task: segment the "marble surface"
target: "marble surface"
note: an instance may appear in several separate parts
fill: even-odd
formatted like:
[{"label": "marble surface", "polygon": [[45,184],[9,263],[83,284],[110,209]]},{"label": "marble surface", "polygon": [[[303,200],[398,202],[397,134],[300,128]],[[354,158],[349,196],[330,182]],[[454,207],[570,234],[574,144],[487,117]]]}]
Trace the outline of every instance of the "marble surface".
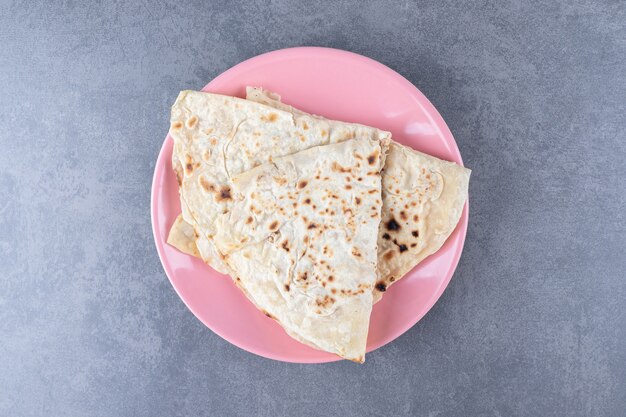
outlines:
[{"label": "marble surface", "polygon": [[[623,416],[626,412],[626,7],[624,1],[555,1],[541,2],[501,1],[356,2],[338,1],[321,6],[308,1],[220,2],[41,2],[0,2],[0,415],[31,416],[412,416]],[[456,138],[467,165],[472,168],[470,223],[464,254],[450,286],[430,313],[401,338],[369,355],[366,364],[295,365],[263,359],[232,346],[203,326],[185,307],[171,287],[160,264],[152,239],[149,211],[152,172],[168,123],[168,109],[180,89],[197,89],[230,66],[262,52],[300,44],[330,46],[365,54],[394,68],[419,87],[440,111]]]}]

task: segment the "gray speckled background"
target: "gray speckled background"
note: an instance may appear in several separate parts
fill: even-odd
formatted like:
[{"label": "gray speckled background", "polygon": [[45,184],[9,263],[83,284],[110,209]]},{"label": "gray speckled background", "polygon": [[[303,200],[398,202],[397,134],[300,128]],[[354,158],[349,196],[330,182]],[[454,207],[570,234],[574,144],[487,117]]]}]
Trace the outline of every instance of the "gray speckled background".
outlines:
[{"label": "gray speckled background", "polygon": [[[502,1],[434,1],[402,4],[336,2],[323,7],[304,1],[166,3],[116,2],[87,6],[77,2],[0,2],[0,30],[0,416],[189,416],[193,415],[316,416],[625,416],[626,408],[626,6],[623,1],[554,1],[538,2]],[[369,355],[366,364],[295,365],[263,359],[232,346],[203,326],[185,307],[170,286],[157,257],[151,233],[149,199],[153,167],[168,125],[168,109],[180,89],[198,88],[232,65],[262,52],[295,45],[325,45],[365,54],[394,68],[419,87],[441,112],[456,138],[467,165],[472,169],[470,226],[465,251],[453,280],[440,301],[421,322],[393,343]]]}]

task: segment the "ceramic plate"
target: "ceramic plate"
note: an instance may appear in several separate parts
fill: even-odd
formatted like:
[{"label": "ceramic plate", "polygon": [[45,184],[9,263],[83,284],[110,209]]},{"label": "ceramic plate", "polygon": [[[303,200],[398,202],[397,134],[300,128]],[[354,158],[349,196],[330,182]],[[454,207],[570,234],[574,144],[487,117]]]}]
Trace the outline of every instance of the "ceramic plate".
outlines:
[{"label": "ceramic plate", "polygon": [[[204,87],[202,91],[245,97],[246,85],[262,87],[280,94],[283,101],[307,112],[342,121],[362,123],[392,132],[394,140],[435,156],[462,164],[461,156],[451,132],[434,107],[418,89],[396,72],[373,60],[357,54],[328,48],[303,47],[270,52],[245,61],[226,71]],[[338,357],[306,346],[287,336],[280,326],[257,310],[226,276],[219,274],[200,260],[184,254],[166,244],[169,228],[180,211],[177,183],[171,166],[172,140],[168,135],[165,140],[156,164],[153,182],[151,208],[153,231],[158,252],[166,273],[179,296],[200,321],[223,338],[242,349],[269,358],[290,362],[315,363],[335,361]],[[426,314],[441,295],[451,279],[461,254],[468,224],[468,209],[466,205],[459,224],[444,246],[435,254],[429,257],[388,290],[382,300],[373,307],[367,348],[370,352],[392,341],[404,333]]]}]

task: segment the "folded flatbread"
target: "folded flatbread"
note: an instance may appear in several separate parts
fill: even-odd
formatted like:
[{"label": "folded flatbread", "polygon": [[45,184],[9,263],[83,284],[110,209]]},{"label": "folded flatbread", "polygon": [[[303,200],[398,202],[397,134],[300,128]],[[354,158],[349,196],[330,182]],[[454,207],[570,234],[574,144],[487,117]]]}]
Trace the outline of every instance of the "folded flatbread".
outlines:
[{"label": "folded flatbread", "polygon": [[373,298],[373,289],[377,280],[377,234],[382,206],[380,172],[383,166],[386,144],[374,139],[352,139],[340,143],[316,147],[283,157],[231,178],[232,200],[228,212],[217,216],[214,243],[233,274],[236,283],[258,308],[281,324],[292,337],[309,345],[357,362],[363,362]]},{"label": "folded flatbread", "polygon": [[[178,179],[183,221],[192,226],[197,236],[196,247],[204,261],[223,274],[230,272],[222,256],[216,248],[212,238],[217,232],[215,222],[218,216],[229,211],[232,200],[232,177],[279,157],[321,145],[336,143],[350,139],[368,139],[385,142],[390,139],[390,133],[362,125],[332,121],[273,108],[253,101],[228,96],[192,91],[182,91],[172,108],[170,134],[174,141],[172,165]],[[175,223],[174,227],[180,227],[183,223]]]},{"label": "folded flatbread", "polygon": [[[382,177],[383,181],[382,198],[383,202],[382,219],[378,236],[378,269],[379,279],[375,287],[374,302],[378,301],[389,286],[396,282],[425,258],[439,250],[456,227],[467,199],[469,180],[471,171],[459,165],[427,155],[392,141],[389,147]],[[281,102],[279,95],[261,89],[248,87],[247,92],[247,99],[273,107],[300,117],[308,114]],[[311,116],[318,120],[323,120],[318,116]]]},{"label": "folded flatbread", "polygon": [[167,241],[168,244],[175,247],[185,253],[196,257],[200,257],[200,254],[197,248],[196,241],[198,237],[192,225],[184,221],[181,213],[176,219],[170,230]]}]

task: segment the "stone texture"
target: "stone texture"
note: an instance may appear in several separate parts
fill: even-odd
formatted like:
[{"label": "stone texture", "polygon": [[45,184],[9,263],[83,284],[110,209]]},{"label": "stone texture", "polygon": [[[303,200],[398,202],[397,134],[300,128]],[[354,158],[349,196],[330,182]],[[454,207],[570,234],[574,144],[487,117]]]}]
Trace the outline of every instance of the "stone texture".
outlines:
[{"label": "stone texture", "polygon": [[[626,413],[626,77],[626,3],[558,0],[545,2],[500,1],[356,2],[339,1],[322,6],[310,1],[224,2],[101,2],[1,2],[0,30],[0,415],[39,416],[240,416],[617,416]],[[198,88],[237,62],[266,51],[296,45],[325,45],[365,54],[392,67],[416,84],[434,102],[454,133],[467,165],[472,168],[470,226],[465,251],[451,285],[430,314],[397,341],[369,355],[364,367],[345,362],[313,366],[278,363],[249,354],[220,339],[196,320],[174,293],[161,267],[152,240],[149,211],[150,178],[168,123],[168,110],[179,89]]]}]

